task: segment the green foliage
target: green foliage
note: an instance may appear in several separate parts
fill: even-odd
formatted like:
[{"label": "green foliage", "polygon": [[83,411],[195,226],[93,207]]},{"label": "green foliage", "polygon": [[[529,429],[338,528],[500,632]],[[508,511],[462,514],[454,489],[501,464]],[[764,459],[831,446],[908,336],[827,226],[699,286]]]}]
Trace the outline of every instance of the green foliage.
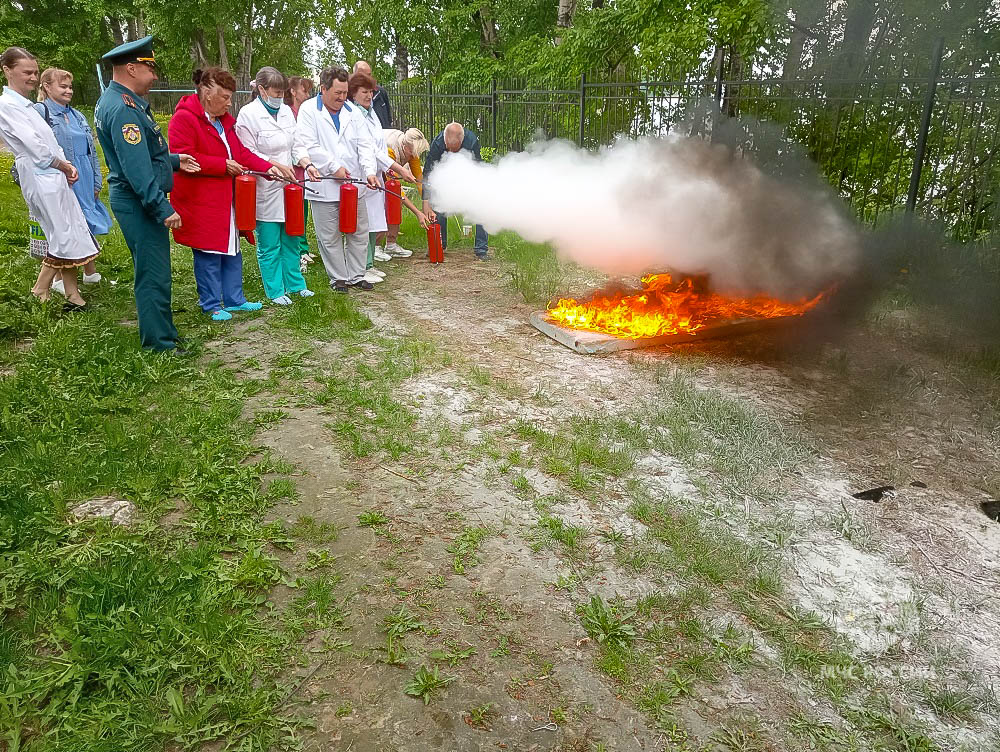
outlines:
[{"label": "green foliage", "polygon": [[433,695],[446,685],[454,681],[455,677],[440,676],[437,665],[429,671],[423,664],[417,671],[412,679],[406,686],[404,690],[405,694],[423,699],[425,705],[429,704]]},{"label": "green foliage", "polygon": [[598,643],[612,647],[628,647],[636,636],[635,628],[628,622],[636,615],[636,611],[623,611],[616,607],[607,605],[600,596],[594,595],[588,604],[579,606],[578,610],[584,627],[587,631]]}]

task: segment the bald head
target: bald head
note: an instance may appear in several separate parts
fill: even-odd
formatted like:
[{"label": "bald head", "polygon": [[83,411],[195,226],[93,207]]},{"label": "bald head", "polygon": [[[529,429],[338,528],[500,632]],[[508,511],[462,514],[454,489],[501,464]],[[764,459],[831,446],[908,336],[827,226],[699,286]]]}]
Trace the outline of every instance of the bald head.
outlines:
[{"label": "bald head", "polygon": [[464,127],[460,124],[456,122],[452,122],[445,127],[444,132],[444,141],[446,149],[451,152],[458,152],[461,148],[464,141]]},{"label": "bald head", "polygon": [[372,70],[370,65],[366,61],[360,60],[355,63],[353,67],[352,73],[363,73],[370,76],[372,75]]}]

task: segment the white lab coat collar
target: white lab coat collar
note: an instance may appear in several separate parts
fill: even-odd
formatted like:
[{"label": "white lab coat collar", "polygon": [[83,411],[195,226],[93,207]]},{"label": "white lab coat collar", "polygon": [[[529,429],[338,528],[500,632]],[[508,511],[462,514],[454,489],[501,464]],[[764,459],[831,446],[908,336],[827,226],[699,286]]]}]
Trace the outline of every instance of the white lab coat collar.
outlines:
[{"label": "white lab coat collar", "polygon": [[12,103],[21,105],[27,107],[33,104],[31,101],[8,86],[3,86],[3,95],[8,96]]}]

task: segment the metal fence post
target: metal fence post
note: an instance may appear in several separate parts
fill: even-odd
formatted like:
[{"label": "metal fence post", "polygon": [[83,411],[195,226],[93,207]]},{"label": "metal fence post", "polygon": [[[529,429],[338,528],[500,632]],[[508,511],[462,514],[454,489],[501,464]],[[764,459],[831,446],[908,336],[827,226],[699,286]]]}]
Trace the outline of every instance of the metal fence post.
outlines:
[{"label": "metal fence post", "polygon": [[920,131],[918,137],[906,206],[906,211],[909,216],[914,213],[919,192],[923,164],[925,159],[927,142],[935,103],[936,89],[939,77],[944,47],[944,40],[942,36],[936,40],[933,53],[927,93],[925,99]]},{"label": "metal fence post", "polygon": [[579,121],[578,146],[582,148],[584,145],[585,136],[586,94],[586,82],[587,80],[586,73],[581,73],[579,93]]},{"label": "metal fence post", "polygon": [[427,91],[428,105],[429,129],[427,135],[428,140],[432,140],[436,136],[436,132],[434,128],[434,118],[433,95],[433,85],[432,80],[428,79]]},{"label": "metal fence post", "polygon": [[495,76],[491,81],[491,106],[492,128],[491,137],[492,135],[492,146],[495,151],[497,148],[497,134],[498,106],[497,83]]}]

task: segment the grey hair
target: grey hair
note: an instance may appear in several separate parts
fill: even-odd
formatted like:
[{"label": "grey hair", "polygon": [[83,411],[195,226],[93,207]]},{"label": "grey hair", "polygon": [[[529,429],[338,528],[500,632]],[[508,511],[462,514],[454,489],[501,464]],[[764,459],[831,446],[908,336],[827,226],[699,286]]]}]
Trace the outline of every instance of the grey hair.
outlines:
[{"label": "grey hair", "polygon": [[283,91],[287,88],[287,81],[284,75],[276,68],[269,66],[265,66],[258,71],[253,82],[258,90],[269,88],[277,88]]}]

